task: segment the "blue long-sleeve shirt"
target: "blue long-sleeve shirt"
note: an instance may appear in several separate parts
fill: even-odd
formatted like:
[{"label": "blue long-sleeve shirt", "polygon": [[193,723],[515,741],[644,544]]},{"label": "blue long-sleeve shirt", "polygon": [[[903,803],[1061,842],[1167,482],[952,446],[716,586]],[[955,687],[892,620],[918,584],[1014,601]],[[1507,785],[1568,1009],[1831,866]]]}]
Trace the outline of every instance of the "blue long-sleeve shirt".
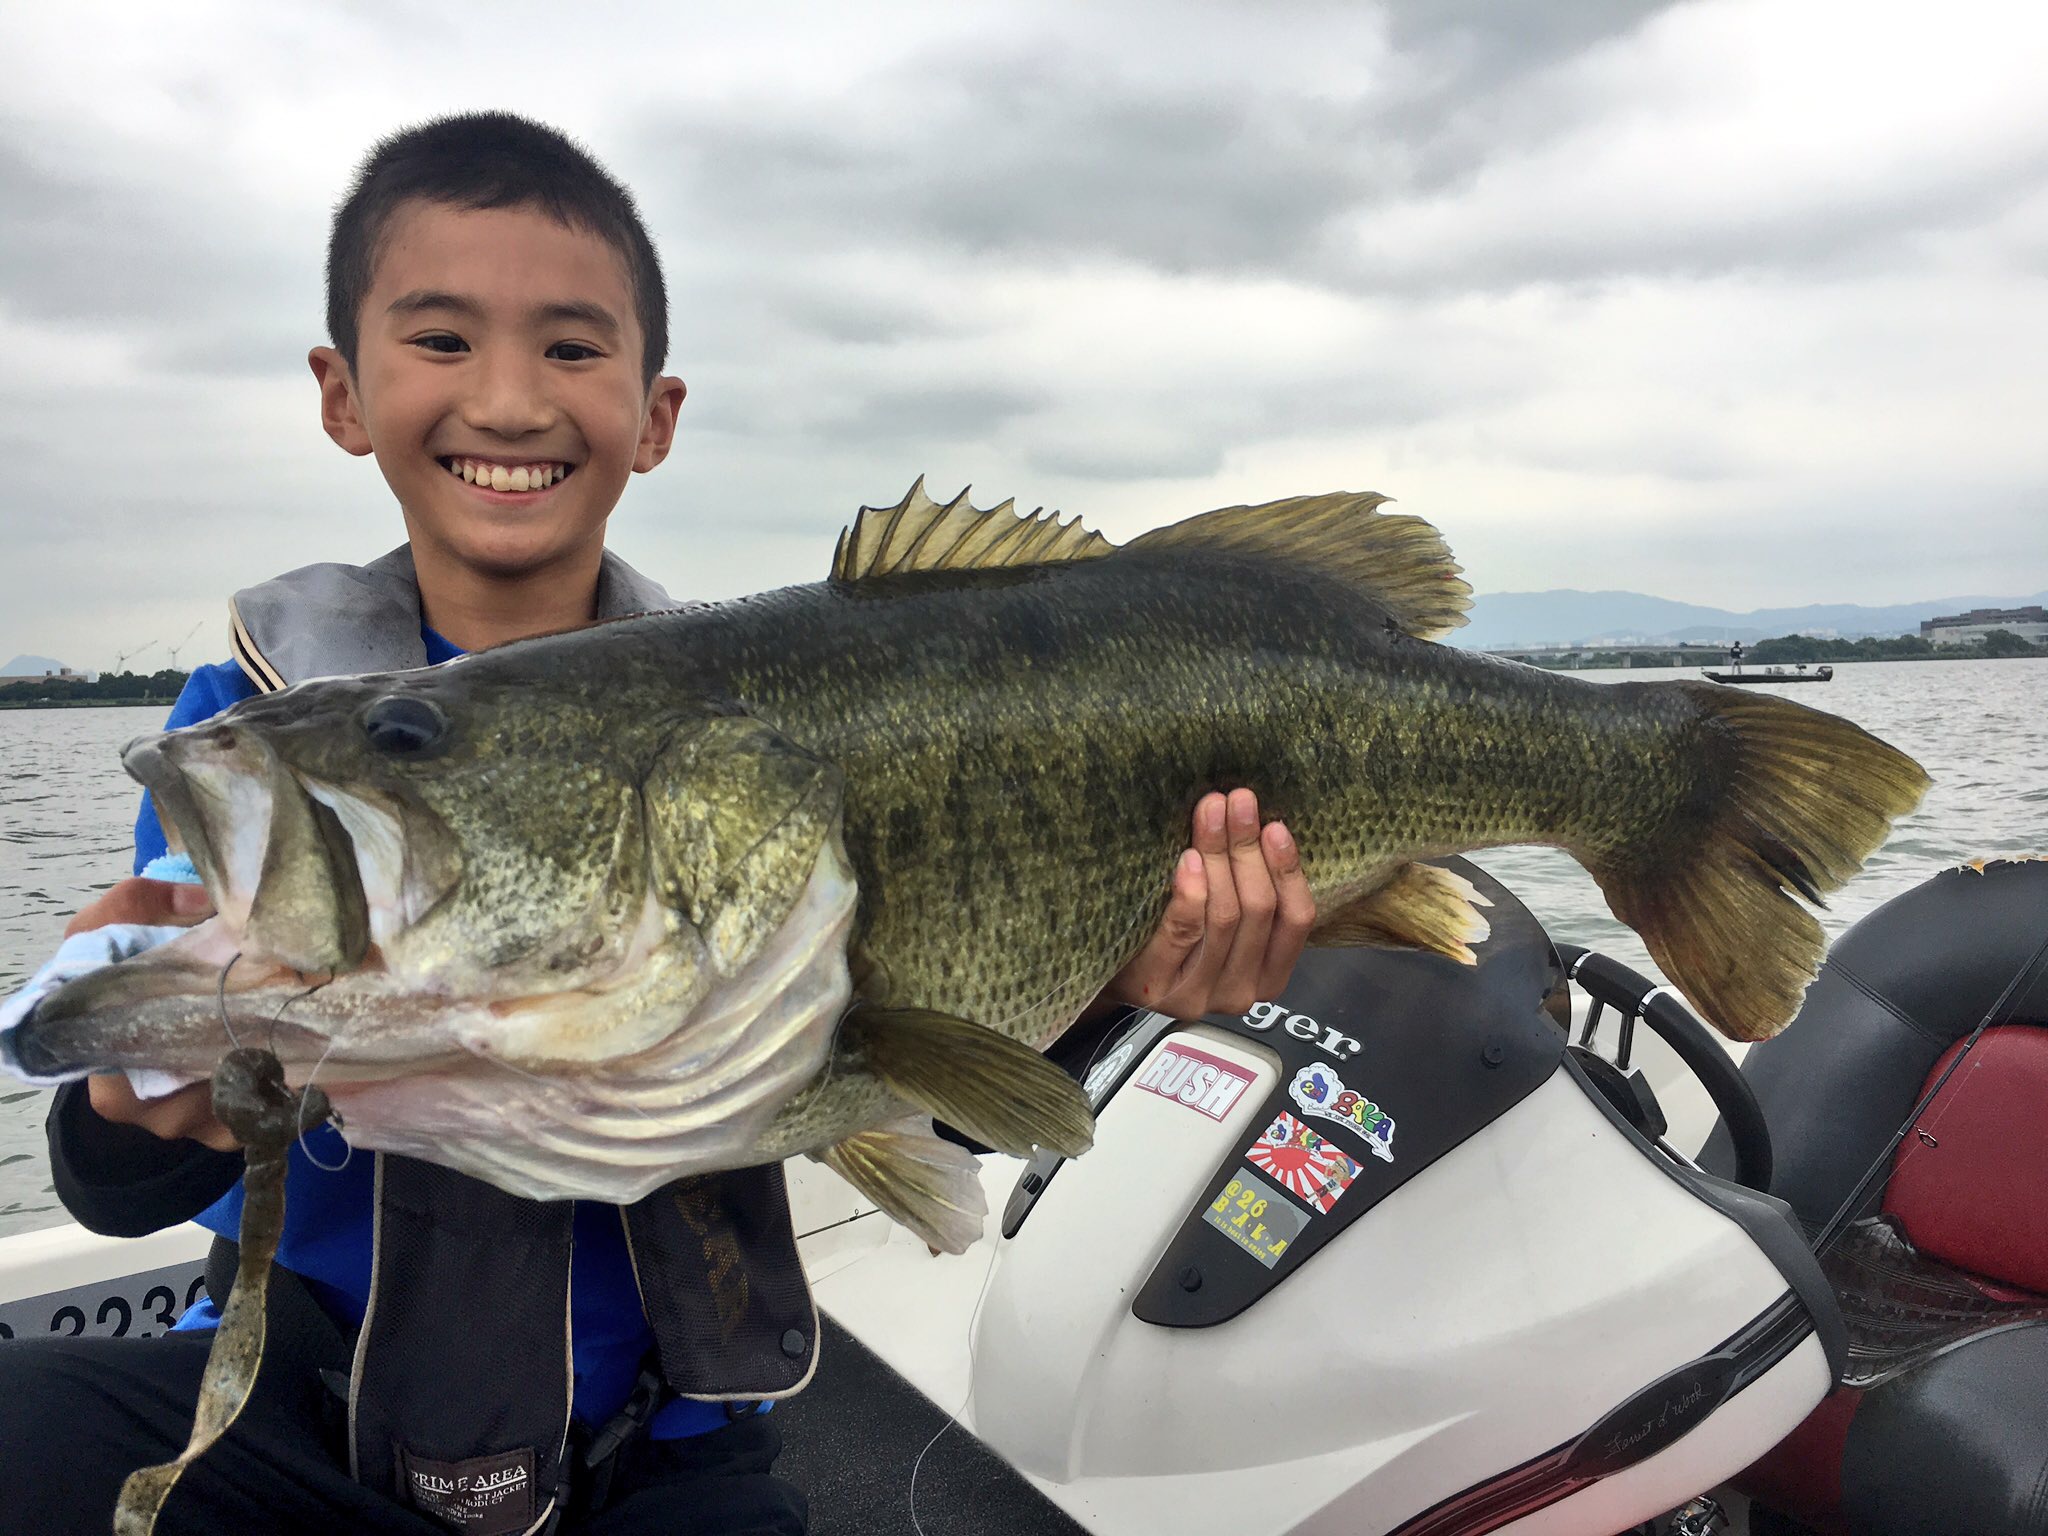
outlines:
[{"label": "blue long-sleeve shirt", "polygon": [[[373,1158],[353,1154],[331,1125],[310,1131],[289,1153],[285,1228],[276,1259],[304,1279],[332,1314],[359,1326],[366,1310],[371,1278],[373,1190]],[[587,1424],[602,1425],[623,1406],[653,1341],[628,1255],[621,1211],[612,1205],[575,1202],[571,1275],[571,1320],[575,1415]],[[169,729],[202,722],[258,691],[237,665],[228,662],[201,666],[192,673],[165,723]],[[676,1399],[659,1410],[650,1427],[657,1438],[679,1438],[728,1423],[725,1405]],[[146,791],[135,829],[135,872],[140,873],[167,852],[165,834]],[[195,1218],[200,1225],[233,1239],[239,1230],[245,1189],[240,1183]],[[429,663],[446,661],[464,653],[434,631],[422,628]],[[219,1318],[210,1301],[202,1300],[179,1322],[180,1329],[216,1327]]]}]

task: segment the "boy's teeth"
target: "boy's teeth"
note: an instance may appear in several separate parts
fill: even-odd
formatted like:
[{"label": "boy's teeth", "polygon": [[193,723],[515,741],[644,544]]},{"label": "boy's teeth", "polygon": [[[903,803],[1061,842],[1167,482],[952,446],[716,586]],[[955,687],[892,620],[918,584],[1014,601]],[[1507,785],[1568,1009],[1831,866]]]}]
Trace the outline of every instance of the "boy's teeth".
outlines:
[{"label": "boy's teeth", "polygon": [[568,469],[560,464],[537,464],[509,467],[504,465],[468,459],[453,459],[448,462],[449,471],[465,481],[499,491],[527,491],[547,488],[563,477]]}]

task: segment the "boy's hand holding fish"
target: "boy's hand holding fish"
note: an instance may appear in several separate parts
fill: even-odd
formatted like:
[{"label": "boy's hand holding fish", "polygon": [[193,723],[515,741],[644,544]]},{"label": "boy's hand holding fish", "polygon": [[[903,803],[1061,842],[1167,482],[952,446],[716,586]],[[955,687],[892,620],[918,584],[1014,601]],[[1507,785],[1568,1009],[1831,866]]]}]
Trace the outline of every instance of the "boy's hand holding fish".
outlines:
[{"label": "boy's hand holding fish", "polygon": [[1317,910],[1292,839],[1280,821],[1261,828],[1257,798],[1250,789],[1205,796],[1195,810],[1193,844],[1174,867],[1171,898],[1152,940],[1116,976],[1097,1002],[1147,1007],[1190,1019],[1214,1011],[1242,1012],[1258,999],[1274,997],[1284,986],[1314,924]]},{"label": "boy's hand holding fish", "polygon": [[[213,1113],[211,1083],[197,1082],[160,1097],[145,1098],[137,1093],[124,1073],[106,1073],[89,1078],[87,1088],[89,1103],[96,1114],[112,1123],[134,1125],[166,1140],[191,1139],[220,1152],[240,1145]],[[214,914],[211,899],[201,885],[136,876],[121,880],[77,913],[64,928],[66,937],[116,924],[190,927]]]}]

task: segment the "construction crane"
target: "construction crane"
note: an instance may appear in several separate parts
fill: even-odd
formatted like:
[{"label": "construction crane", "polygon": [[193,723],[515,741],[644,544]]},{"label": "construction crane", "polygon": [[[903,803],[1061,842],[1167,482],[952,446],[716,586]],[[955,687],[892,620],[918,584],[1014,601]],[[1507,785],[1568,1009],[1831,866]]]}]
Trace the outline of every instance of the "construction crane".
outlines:
[{"label": "construction crane", "polygon": [[112,670],[117,673],[123,670],[127,661],[134,656],[140,654],[158,643],[153,640],[124,651],[117,652],[114,666]]},{"label": "construction crane", "polygon": [[194,624],[177,643],[166,647],[170,658],[171,668],[175,672],[179,667],[179,651],[186,646],[203,625],[203,620]]}]

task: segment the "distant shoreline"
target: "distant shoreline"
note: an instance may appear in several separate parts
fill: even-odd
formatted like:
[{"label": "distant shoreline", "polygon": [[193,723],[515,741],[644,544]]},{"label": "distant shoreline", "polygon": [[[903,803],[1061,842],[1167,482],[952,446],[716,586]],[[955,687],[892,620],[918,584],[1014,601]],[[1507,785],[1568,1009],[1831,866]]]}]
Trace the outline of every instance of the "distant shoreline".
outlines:
[{"label": "distant shoreline", "polygon": [[[1996,660],[2048,660],[2048,648],[2042,648],[2038,656],[1987,656],[1980,654],[1944,655],[1912,655],[1883,657],[1841,656],[1801,662],[1743,660],[1738,666],[1724,657],[1680,662],[1646,661],[1637,666],[1628,659],[1633,653],[1625,650],[1590,652],[1580,661],[1561,659],[1524,662],[1542,669],[1563,672],[1587,670],[1740,670],[1761,673],[1774,669],[1857,666],[1871,664],[1950,662]],[[1485,652],[1489,654],[1520,660],[1509,653]]]},{"label": "distant shoreline", "polygon": [[0,709],[167,706],[176,701],[191,678],[188,671],[165,667],[152,673],[106,672],[90,677],[69,672],[17,678],[0,687]]},{"label": "distant shoreline", "polygon": [[167,707],[176,701],[170,697],[150,697],[152,698],[0,700],[0,710],[61,709],[156,706]]}]

